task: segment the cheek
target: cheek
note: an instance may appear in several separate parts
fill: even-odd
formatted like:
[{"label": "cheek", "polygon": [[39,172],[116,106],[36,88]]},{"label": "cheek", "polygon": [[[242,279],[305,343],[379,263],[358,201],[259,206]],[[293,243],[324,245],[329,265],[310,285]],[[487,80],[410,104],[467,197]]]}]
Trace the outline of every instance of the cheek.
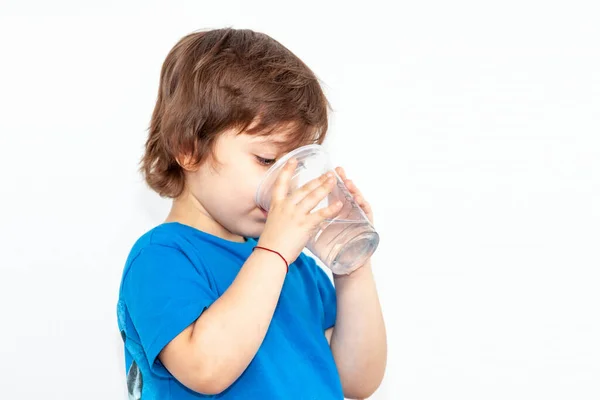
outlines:
[{"label": "cheek", "polygon": [[256,207],[255,200],[256,191],[266,172],[267,168],[262,167],[254,162],[240,167],[243,169],[239,171],[239,175],[237,180],[237,184],[234,190],[238,192],[240,197],[244,197],[244,202],[248,202],[252,207]]},{"label": "cheek", "polygon": [[244,175],[231,175],[225,180],[226,184],[224,186],[222,181],[219,189],[219,193],[215,193],[214,197],[224,202],[221,204],[230,210],[237,210],[237,212],[248,212],[257,207],[255,203],[255,196],[259,181],[246,172]]},{"label": "cheek", "polygon": [[243,195],[245,199],[244,201],[247,202],[248,206],[253,208],[256,207],[255,198],[257,188],[260,180],[254,179],[247,179],[243,184],[243,186],[240,186],[240,191],[244,193]]}]

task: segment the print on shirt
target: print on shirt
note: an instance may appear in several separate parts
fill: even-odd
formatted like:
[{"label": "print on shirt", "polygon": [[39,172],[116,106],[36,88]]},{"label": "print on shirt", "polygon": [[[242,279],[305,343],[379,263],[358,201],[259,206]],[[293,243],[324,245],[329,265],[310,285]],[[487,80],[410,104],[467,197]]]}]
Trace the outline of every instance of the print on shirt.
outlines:
[{"label": "print on shirt", "polygon": [[141,373],[135,361],[133,361],[129,370],[127,378],[128,398],[130,400],[141,400],[143,382]]}]

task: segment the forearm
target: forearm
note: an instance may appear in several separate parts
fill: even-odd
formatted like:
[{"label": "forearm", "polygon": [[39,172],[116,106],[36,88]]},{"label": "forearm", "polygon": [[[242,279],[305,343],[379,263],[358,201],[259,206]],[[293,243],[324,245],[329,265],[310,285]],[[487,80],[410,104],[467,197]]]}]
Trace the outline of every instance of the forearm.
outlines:
[{"label": "forearm", "polygon": [[257,249],[247,260],[231,285],[202,315],[195,323],[190,339],[196,358],[200,362],[198,370],[207,374],[209,379],[218,381],[223,390],[236,380],[247,367],[257,352],[266,334],[279,298],[286,272],[285,264],[277,255]]},{"label": "forearm", "polygon": [[331,347],[340,376],[346,397],[355,398],[364,398],[370,396],[380,384],[384,374],[387,357],[387,348],[385,326],[370,264],[367,264],[348,276],[334,276],[337,298],[337,313],[336,322],[331,341]]}]

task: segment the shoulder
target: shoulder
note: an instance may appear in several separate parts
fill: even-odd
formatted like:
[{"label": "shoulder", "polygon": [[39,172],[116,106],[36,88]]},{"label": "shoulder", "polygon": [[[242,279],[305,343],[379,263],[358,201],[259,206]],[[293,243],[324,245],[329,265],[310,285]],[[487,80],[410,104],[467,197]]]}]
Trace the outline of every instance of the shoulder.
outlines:
[{"label": "shoulder", "polygon": [[148,231],[138,238],[132,247],[127,258],[123,274],[123,278],[128,275],[133,266],[143,265],[145,270],[151,269],[153,265],[159,266],[166,264],[171,266],[184,265],[192,266],[198,268],[201,263],[197,256],[195,256],[190,242],[189,233],[176,224],[161,224]]},{"label": "shoulder", "polygon": [[128,262],[132,261],[142,253],[152,250],[156,251],[159,249],[166,251],[172,251],[186,254],[195,251],[210,252],[215,246],[206,238],[209,236],[195,229],[185,225],[177,223],[164,223],[153,228],[142,235],[134,244],[130,252]]},{"label": "shoulder", "polygon": [[181,245],[182,239],[177,231],[170,225],[162,224],[146,232],[136,240],[130,251],[127,261],[128,265],[132,263],[143,253],[150,251],[159,251],[162,249],[166,251],[170,249],[175,250],[181,249]]}]

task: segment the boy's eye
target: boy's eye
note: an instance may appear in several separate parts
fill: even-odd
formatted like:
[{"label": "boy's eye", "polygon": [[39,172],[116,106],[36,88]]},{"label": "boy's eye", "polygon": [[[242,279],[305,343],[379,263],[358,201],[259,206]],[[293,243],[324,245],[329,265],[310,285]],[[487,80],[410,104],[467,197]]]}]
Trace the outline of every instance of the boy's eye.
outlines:
[{"label": "boy's eye", "polygon": [[274,159],[269,159],[258,156],[256,156],[256,158],[260,165],[269,166],[273,164],[276,160]]}]

